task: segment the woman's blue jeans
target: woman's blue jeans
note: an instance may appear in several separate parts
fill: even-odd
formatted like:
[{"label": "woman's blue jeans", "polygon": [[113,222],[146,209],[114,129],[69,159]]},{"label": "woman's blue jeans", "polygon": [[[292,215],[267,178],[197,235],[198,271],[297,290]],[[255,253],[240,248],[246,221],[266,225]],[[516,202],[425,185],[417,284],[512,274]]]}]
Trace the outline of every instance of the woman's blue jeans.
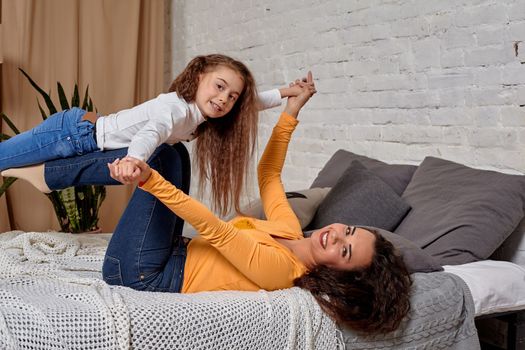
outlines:
[{"label": "woman's blue jeans", "polygon": [[[174,292],[180,292],[182,285],[186,252],[181,235],[183,226],[183,221],[151,194],[137,188],[134,192],[113,234],[107,249],[102,271],[104,280],[109,284],[126,286],[139,290]],[[75,185],[93,184],[114,185],[119,183],[110,177],[107,165],[117,158],[123,158],[127,153],[127,149],[90,153],[85,155],[45,162],[45,180],[50,189],[59,189]],[[163,177],[188,194],[191,170],[188,153],[185,147],[180,143],[173,146],[161,145],[154,153],[148,162],[152,168],[157,170]]]},{"label": "woman's blue jeans", "polygon": [[93,136],[94,125],[90,122],[81,118],[87,111],[75,107],[54,114],[34,128],[0,143],[0,171],[10,168],[19,167],[42,163],[49,160],[86,154],[98,150],[96,142]]}]

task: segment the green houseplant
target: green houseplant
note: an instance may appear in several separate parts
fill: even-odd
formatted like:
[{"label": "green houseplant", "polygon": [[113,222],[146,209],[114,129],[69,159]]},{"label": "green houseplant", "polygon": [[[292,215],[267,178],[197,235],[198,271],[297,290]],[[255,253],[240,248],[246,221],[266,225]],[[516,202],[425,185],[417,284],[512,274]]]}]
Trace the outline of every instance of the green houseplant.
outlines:
[{"label": "green houseplant", "polygon": [[[98,230],[98,217],[99,209],[106,195],[106,190],[104,186],[97,185],[89,186],[91,185],[83,186],[71,187],[58,191],[54,191],[46,195],[52,204],[62,231],[75,233],[93,231]],[[89,86],[86,88],[82,104],[81,106],[78,85],[75,84],[71,102],[69,103],[61,83],[57,81],[57,90],[61,109],[64,110],[73,107],[79,107],[88,111],[94,111],[94,106],[92,100],[89,96],[88,92]],[[38,107],[44,120],[58,111],[51,98],[50,94],[41,89],[25,71],[19,68],[20,71],[43,98],[49,112],[44,111],[37,98]],[[21,133],[18,129],[5,113],[1,113],[0,116],[15,135]],[[18,179],[7,177],[0,188],[0,197],[5,193],[7,189]],[[0,133],[0,143],[12,137],[4,133]]]}]

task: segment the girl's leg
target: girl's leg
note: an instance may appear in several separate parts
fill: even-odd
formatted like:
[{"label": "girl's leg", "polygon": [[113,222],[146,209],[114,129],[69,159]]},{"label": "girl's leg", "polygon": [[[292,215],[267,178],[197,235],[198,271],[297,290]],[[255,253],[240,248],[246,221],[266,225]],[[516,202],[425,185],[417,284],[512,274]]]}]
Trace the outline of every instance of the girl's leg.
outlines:
[{"label": "girl's leg", "polygon": [[82,117],[86,111],[78,108],[73,108],[56,113],[31,130],[22,133],[0,143],[0,171],[11,168],[20,167],[41,163],[49,160],[83,154],[97,150],[96,142],[93,137],[93,124],[88,121],[82,121]]},{"label": "girl's leg", "polygon": [[[179,243],[184,222],[153,196],[142,190],[136,189],[110,241],[103,266],[103,272],[104,280],[110,284],[127,286],[140,290],[179,292],[182,286],[182,280],[185,257],[185,247]],[[169,181],[187,193],[189,189],[189,178],[191,169],[187,152],[182,144],[178,144],[173,147],[163,146],[157,150],[157,154],[150,159],[150,166],[158,171]]]}]

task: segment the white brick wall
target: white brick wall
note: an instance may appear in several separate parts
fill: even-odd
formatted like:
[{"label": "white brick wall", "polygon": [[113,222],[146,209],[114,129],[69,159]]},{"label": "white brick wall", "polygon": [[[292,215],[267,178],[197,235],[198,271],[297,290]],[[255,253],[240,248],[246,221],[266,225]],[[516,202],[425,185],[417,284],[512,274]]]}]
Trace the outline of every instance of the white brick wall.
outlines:
[{"label": "white brick wall", "polygon": [[[194,55],[221,52],[235,57],[246,63],[255,75],[260,89],[279,87],[312,69],[319,91],[304,109],[300,117],[302,121],[291,145],[283,180],[288,190],[308,187],[325,161],[340,147],[389,162],[419,163],[426,155],[434,155],[477,167],[497,169],[508,172],[525,172],[525,0],[445,0],[435,1],[391,0],[299,0],[295,1],[269,0],[263,2],[239,0],[216,1],[208,0],[190,1],[172,0],[172,72],[177,74]],[[279,113],[278,108],[261,115],[260,140],[261,150]]]}]

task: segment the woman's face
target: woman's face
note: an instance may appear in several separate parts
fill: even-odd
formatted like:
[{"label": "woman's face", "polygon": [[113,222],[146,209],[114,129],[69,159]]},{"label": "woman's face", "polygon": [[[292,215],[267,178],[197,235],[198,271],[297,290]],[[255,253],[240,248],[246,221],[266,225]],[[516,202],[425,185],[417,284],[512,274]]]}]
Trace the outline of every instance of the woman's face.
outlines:
[{"label": "woman's face", "polygon": [[195,102],[203,116],[211,118],[219,118],[225,116],[231,110],[244,89],[244,82],[241,75],[237,71],[225,66],[217,66],[211,71],[200,75],[199,82],[195,98]]},{"label": "woman's face", "polygon": [[322,265],[339,270],[353,270],[361,267],[365,267],[371,263],[374,253],[375,235],[368,230],[337,223],[334,223],[316,231],[311,236],[312,254],[317,265]]}]

